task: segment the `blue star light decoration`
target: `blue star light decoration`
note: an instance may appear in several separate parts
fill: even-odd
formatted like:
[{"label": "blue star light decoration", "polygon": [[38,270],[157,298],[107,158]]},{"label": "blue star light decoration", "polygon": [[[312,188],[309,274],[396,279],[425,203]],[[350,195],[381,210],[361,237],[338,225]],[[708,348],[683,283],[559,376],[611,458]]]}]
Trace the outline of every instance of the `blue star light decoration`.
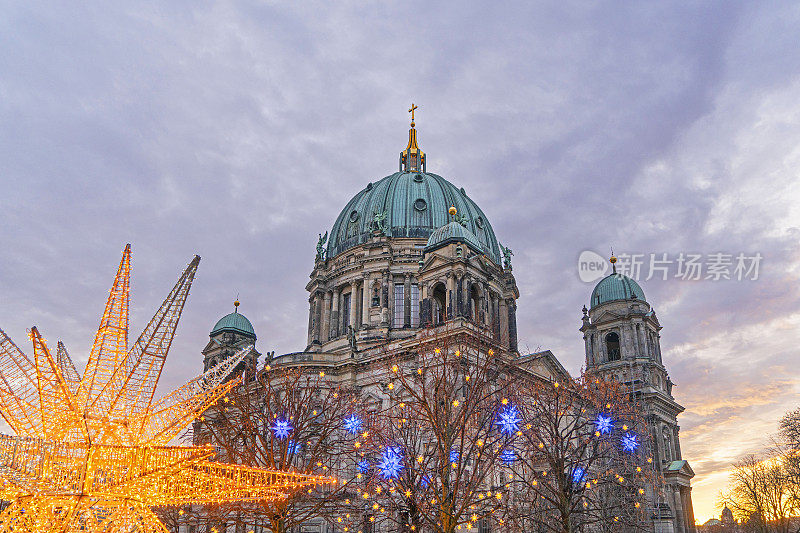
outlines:
[{"label": "blue star light decoration", "polygon": [[511,465],[516,459],[516,455],[514,451],[509,449],[501,451],[499,458],[502,464],[506,466]]},{"label": "blue star light decoration", "polygon": [[613,428],[613,421],[610,416],[606,417],[599,413],[595,421],[596,429],[599,433],[604,434],[610,433]]},{"label": "blue star light decoration", "polygon": [[291,454],[299,454],[302,450],[302,443],[296,442],[293,440],[289,440],[287,443],[287,452]]},{"label": "blue star light decoration", "polygon": [[381,474],[384,479],[388,480],[397,478],[402,470],[402,453],[399,448],[390,446],[386,448],[382,456],[382,459],[378,466]]},{"label": "blue star light decoration", "polygon": [[451,449],[450,453],[449,454],[449,459],[451,463],[456,463],[458,462],[460,458],[460,454],[458,450],[456,449]]},{"label": "blue star light decoration", "polygon": [[497,424],[502,432],[507,435],[512,435],[518,431],[519,431],[519,425],[522,420],[519,416],[518,409],[513,405],[508,405],[507,407],[499,412],[497,418]]},{"label": "blue star light decoration", "polygon": [[369,473],[371,468],[371,464],[369,460],[364,459],[364,460],[359,461],[357,465],[358,472],[362,474],[367,474]]},{"label": "blue star light decoration", "polygon": [[359,433],[363,425],[362,420],[355,414],[353,414],[344,420],[344,427],[350,434],[355,435]]},{"label": "blue star light decoration", "polygon": [[281,440],[285,438],[291,433],[292,427],[289,421],[284,419],[277,419],[272,426],[272,430],[276,438],[281,439]]},{"label": "blue star light decoration", "polygon": [[632,453],[638,448],[639,444],[637,435],[632,433],[626,433],[621,440],[622,446],[624,451]]},{"label": "blue star light decoration", "polygon": [[586,475],[585,469],[580,466],[576,466],[573,470],[572,475],[572,479],[575,484],[581,484],[584,482]]}]

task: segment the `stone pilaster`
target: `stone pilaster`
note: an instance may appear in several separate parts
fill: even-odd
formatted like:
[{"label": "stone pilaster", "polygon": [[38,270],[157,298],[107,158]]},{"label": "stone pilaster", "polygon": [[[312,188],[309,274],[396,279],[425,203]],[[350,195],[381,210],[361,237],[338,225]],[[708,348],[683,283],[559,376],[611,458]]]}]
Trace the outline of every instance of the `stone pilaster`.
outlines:
[{"label": "stone pilaster", "polygon": [[370,327],[370,310],[371,286],[368,274],[364,274],[364,278],[362,286],[362,313],[361,324],[362,328]]},{"label": "stone pilaster", "polygon": [[327,342],[330,338],[330,319],[332,291],[326,291],[324,295],[324,299],[323,304],[321,326],[322,329],[321,334],[321,342]]},{"label": "stone pilaster", "polygon": [[332,305],[330,316],[330,338],[335,338],[339,336],[339,308],[341,293],[341,287],[337,287],[333,290]]},{"label": "stone pilaster", "polygon": [[[358,281],[354,280],[351,283],[351,290],[350,303],[349,318],[350,324],[354,329],[357,328],[356,319],[357,301],[358,293],[357,289],[358,285]],[[348,333],[345,329],[341,334],[345,335]]]}]

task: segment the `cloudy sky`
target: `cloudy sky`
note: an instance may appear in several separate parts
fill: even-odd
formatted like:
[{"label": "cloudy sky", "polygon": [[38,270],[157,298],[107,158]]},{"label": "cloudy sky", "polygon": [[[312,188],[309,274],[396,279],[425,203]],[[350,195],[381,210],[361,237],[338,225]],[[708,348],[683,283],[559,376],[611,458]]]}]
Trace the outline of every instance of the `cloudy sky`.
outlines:
[{"label": "cloudy sky", "polygon": [[799,404],[800,286],[800,98],[800,8],[796,3],[678,2],[551,3],[450,3],[431,7],[428,2],[245,3],[179,2],[0,3],[0,327],[23,345],[26,328],[37,324],[49,340],[63,339],[77,360],[85,360],[122,248],[129,241],[133,248],[133,323],[142,327],[194,253],[203,258],[166,370],[165,385],[176,384],[202,370],[200,352],[216,319],[230,311],[237,293],[257,332],[261,352],[302,350],[307,322],[306,284],[318,233],[328,230],[345,202],[365,185],[394,171],[407,138],[408,106],[415,101],[420,144],[428,155],[428,168],[463,188],[484,209],[501,241],[514,250],[514,271],[520,288],[519,319],[522,346],[549,348],[576,373],[584,361],[579,317],[593,287],[578,277],[578,257],[583,250],[644,254],[646,279],[650,254],[701,254],[762,255],[757,280],[682,280],[674,263],[665,282],[660,274],[642,284],[661,321],[664,358],[686,412],[680,417],[683,453],[696,471],[693,492],[697,519],[710,518],[731,461],[762,446],[783,412]]}]

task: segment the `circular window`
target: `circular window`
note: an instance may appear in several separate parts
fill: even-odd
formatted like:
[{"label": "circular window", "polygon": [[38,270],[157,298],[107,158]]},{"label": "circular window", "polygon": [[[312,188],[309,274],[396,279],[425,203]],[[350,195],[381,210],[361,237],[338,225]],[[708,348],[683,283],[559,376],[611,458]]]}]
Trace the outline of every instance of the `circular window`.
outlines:
[{"label": "circular window", "polygon": [[413,205],[414,205],[414,209],[418,211],[425,211],[427,208],[427,204],[425,200],[420,198],[415,201]]},{"label": "circular window", "polygon": [[350,214],[349,218],[351,222],[356,222],[359,218],[359,213],[355,210],[353,210]]},{"label": "circular window", "polygon": [[416,174],[413,179],[414,179],[415,182],[419,182],[419,183],[423,182],[423,176],[420,174]]},{"label": "circular window", "polygon": [[478,227],[479,228],[483,229],[484,225],[484,223],[483,218],[479,216],[476,220],[476,224]]},{"label": "circular window", "polygon": [[373,185],[370,181],[366,187],[366,191],[371,191],[373,187]]}]

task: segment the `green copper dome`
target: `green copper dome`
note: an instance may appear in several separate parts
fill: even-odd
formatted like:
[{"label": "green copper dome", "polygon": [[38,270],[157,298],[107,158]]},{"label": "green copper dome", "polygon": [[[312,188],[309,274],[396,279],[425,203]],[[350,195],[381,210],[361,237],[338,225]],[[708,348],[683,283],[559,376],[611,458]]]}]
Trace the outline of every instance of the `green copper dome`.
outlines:
[{"label": "green copper dome", "polygon": [[409,238],[428,239],[435,230],[447,226],[450,220],[448,208],[455,206],[468,231],[474,239],[474,246],[494,261],[500,264],[500,253],[497,240],[491,225],[482,210],[464,192],[439,175],[425,172],[410,171],[395,173],[367,186],[350,200],[337,218],[330,233],[327,248],[328,257],[332,258],[369,240],[374,231],[382,229],[385,235],[395,238]]},{"label": "green copper dome", "polygon": [[255,339],[256,337],[252,324],[245,316],[237,312],[234,312],[222,317],[215,325],[210,334],[212,336],[222,332],[227,331],[249,336]]},{"label": "green copper dome", "polygon": [[435,230],[430,236],[426,246],[425,251],[433,250],[451,243],[462,243],[470,247],[477,252],[482,253],[488,253],[472,232],[457,222],[451,221],[446,225]]},{"label": "green copper dome", "polygon": [[620,300],[636,299],[645,301],[645,297],[643,291],[636,281],[622,274],[613,273],[604,278],[597,284],[592,293],[590,303],[590,307],[595,307],[603,303]]}]

